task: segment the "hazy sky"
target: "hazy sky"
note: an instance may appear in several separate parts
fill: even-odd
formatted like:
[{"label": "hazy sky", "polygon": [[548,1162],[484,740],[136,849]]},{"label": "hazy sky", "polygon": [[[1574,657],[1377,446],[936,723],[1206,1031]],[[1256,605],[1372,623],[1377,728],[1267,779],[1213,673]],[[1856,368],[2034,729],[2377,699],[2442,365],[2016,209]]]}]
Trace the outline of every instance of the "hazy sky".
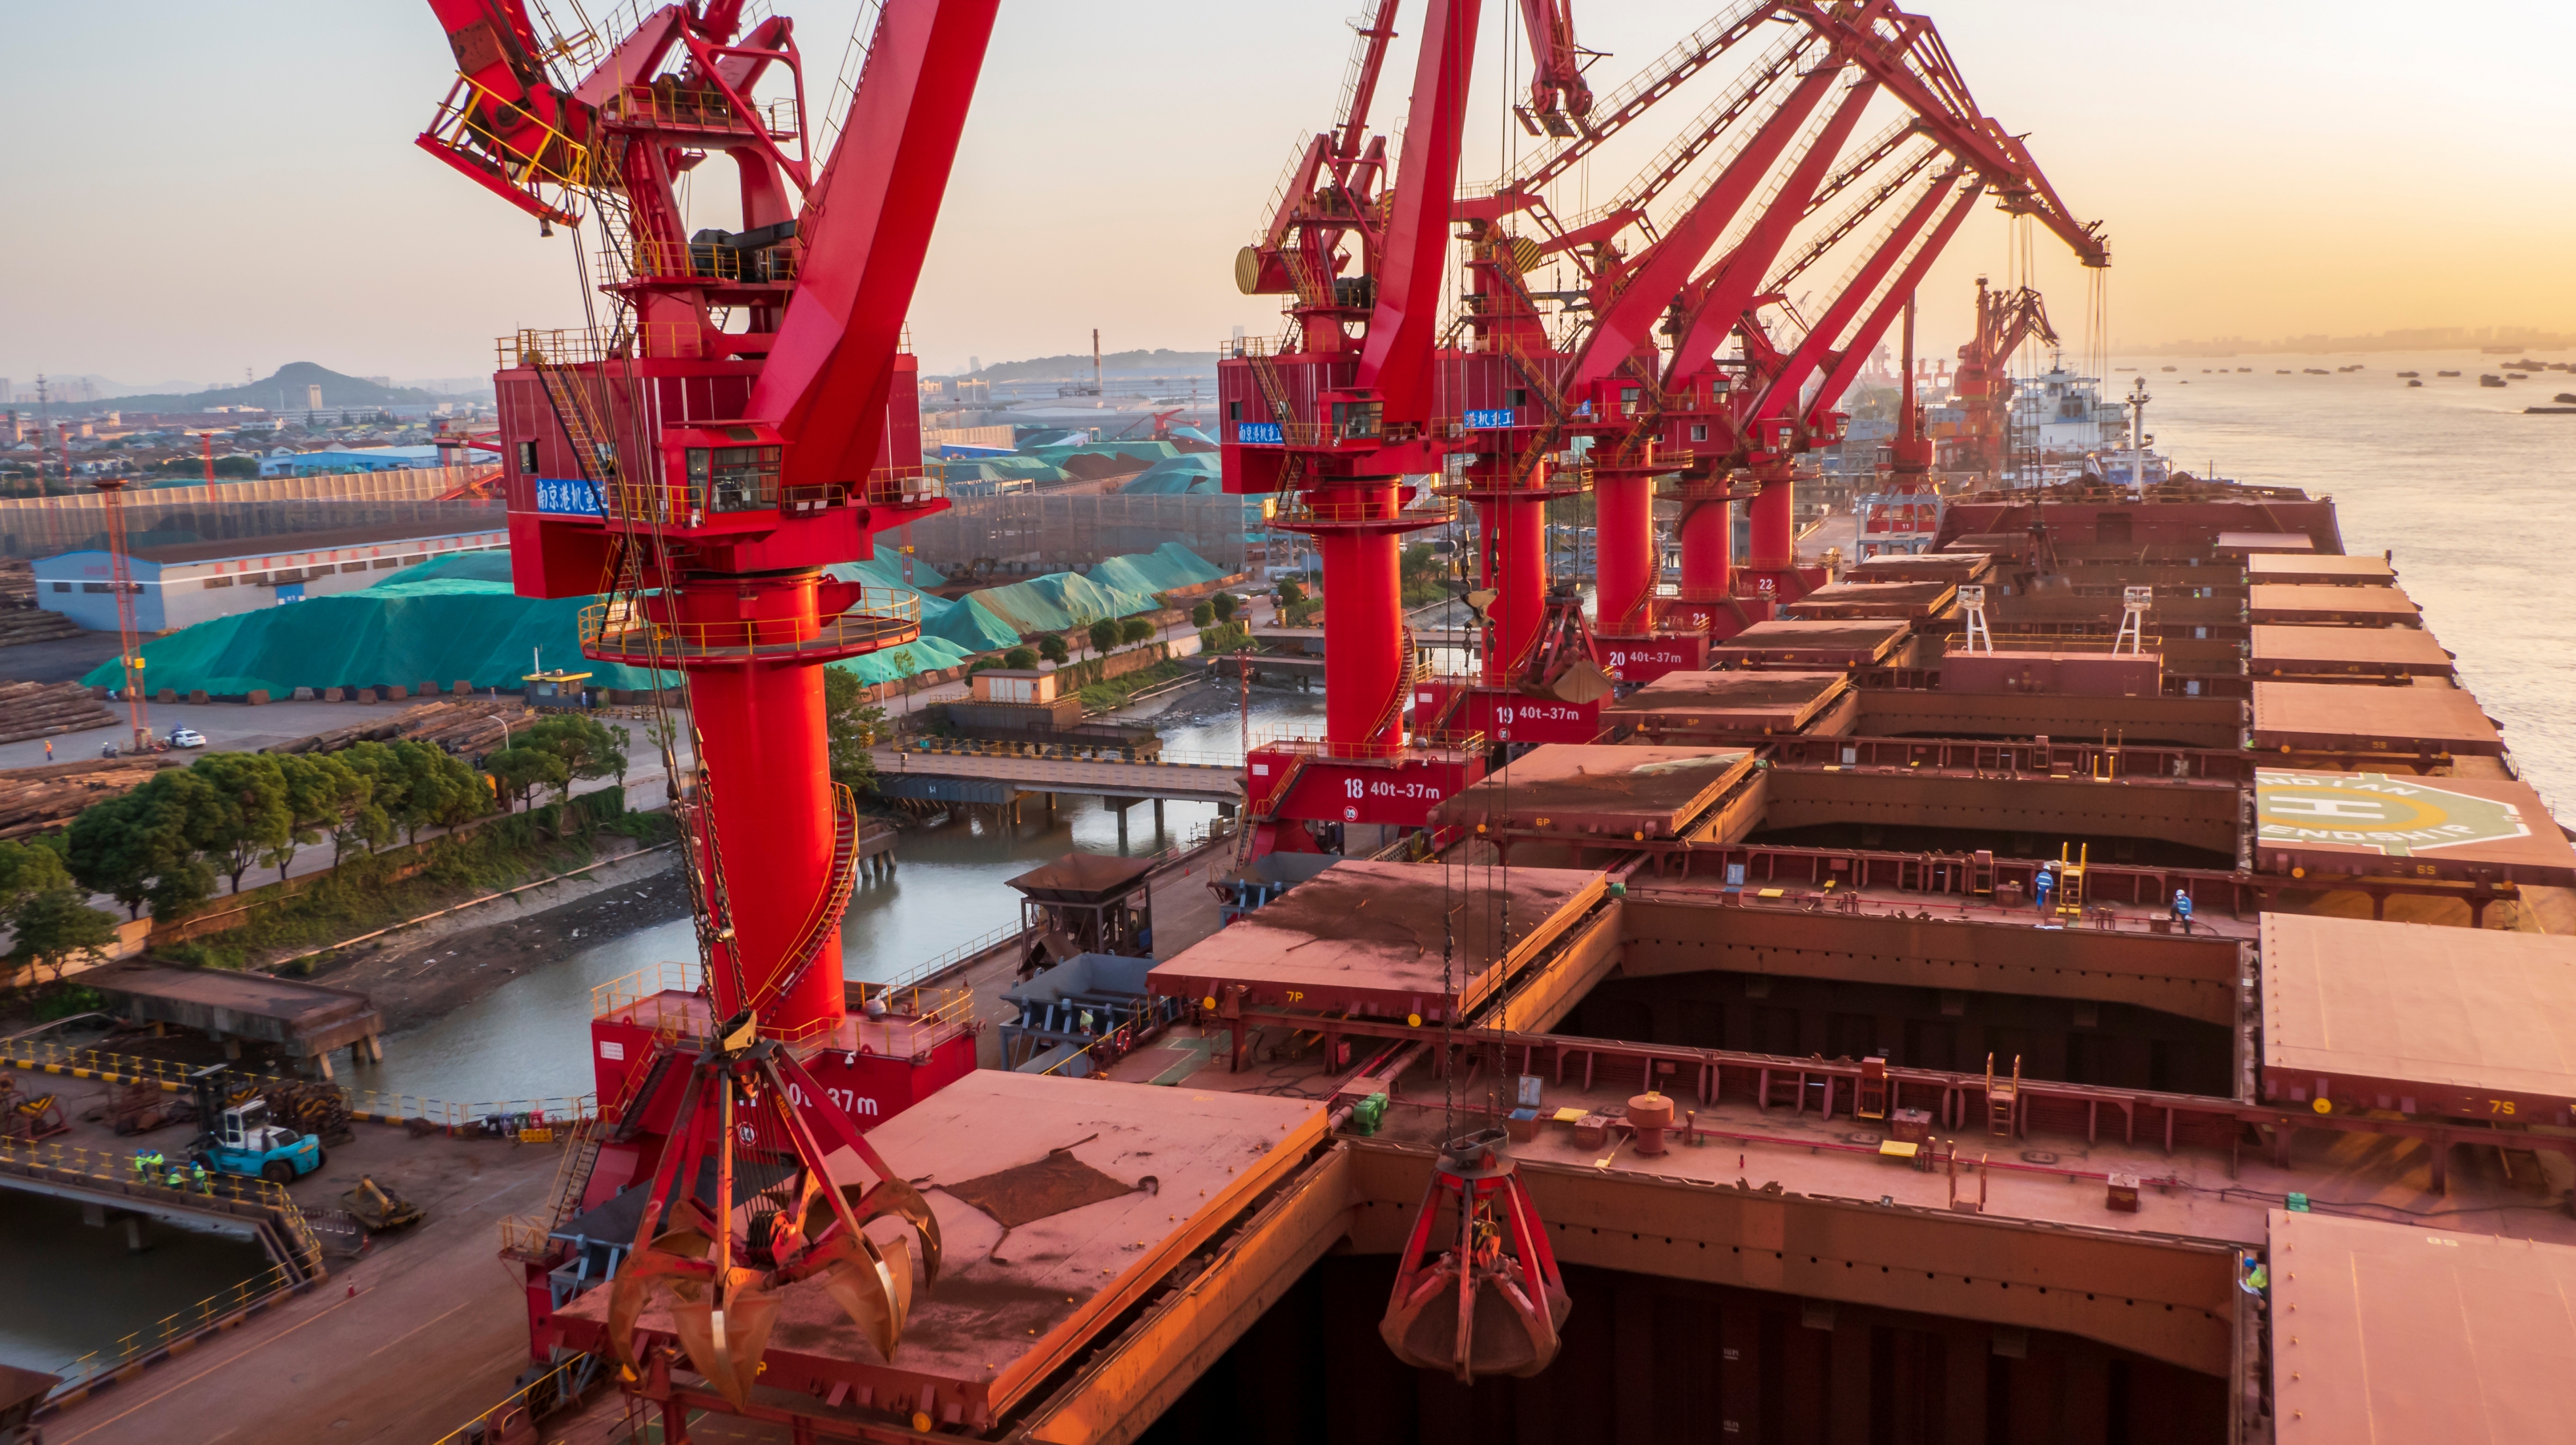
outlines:
[{"label": "hazy sky", "polygon": [[[568,246],[410,145],[452,77],[449,51],[425,4],[266,0],[18,3],[0,9],[17,65],[0,97],[7,224],[0,227],[0,373],[25,386],[36,372],[212,382],[308,359],[354,374],[451,377],[488,371],[497,334],[578,319]],[[2115,342],[2508,323],[2576,329],[2570,137],[2576,135],[2576,11],[2526,0],[2450,13],[2348,0],[2041,4],[2026,0],[1922,0],[1986,111],[2022,133],[2075,212],[2107,221],[2115,253],[2110,312]],[[1357,1],[1007,0],[910,324],[927,369],[1085,349],[1096,324],[1107,346],[1204,350],[1235,326],[1273,330],[1276,303],[1235,293],[1229,271],[1300,135],[1330,123]],[[1718,7],[1578,0],[1578,25],[1607,91]],[[2006,267],[2007,225],[1991,212],[1969,222],[1923,292],[1927,348],[1956,345],[1973,274]],[[779,1],[797,19],[818,101],[843,54],[855,0]],[[1503,133],[1493,97],[1508,3],[1488,0],[1474,176],[1490,172]],[[2085,315],[2077,271],[2044,239],[2037,276],[2072,340]],[[1379,118],[1397,120],[1410,61],[1400,55]],[[1693,107],[1667,105],[1659,142]],[[1595,200],[1621,178],[1599,172]]]}]

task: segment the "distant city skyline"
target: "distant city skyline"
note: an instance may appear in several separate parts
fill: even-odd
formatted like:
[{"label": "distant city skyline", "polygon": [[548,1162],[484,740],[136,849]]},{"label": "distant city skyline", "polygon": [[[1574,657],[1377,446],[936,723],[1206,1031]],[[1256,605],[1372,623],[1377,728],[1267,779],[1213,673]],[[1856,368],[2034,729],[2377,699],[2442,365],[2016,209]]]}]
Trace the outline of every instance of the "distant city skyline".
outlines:
[{"label": "distant city skyline", "polygon": [[[232,378],[304,359],[356,375],[474,376],[492,365],[494,336],[578,319],[571,248],[409,145],[452,78],[449,50],[425,4],[348,7],[270,0],[209,7],[140,0],[127,6],[30,8],[12,15],[12,42],[47,59],[0,94],[0,116],[18,136],[59,134],[61,116],[83,116],[77,137],[0,161],[19,223],[0,238],[0,368],[22,397],[47,376]],[[2576,223],[2576,192],[2559,142],[2576,122],[2576,93],[2557,71],[2576,43],[2576,17],[2536,1],[2483,8],[2472,23],[2395,7],[2294,0],[2253,8],[2192,0],[2152,8],[2034,7],[2005,0],[1919,0],[1986,109],[2027,143],[2075,214],[2104,221],[2113,254],[2107,327],[2114,350],[2142,353],[2191,337],[2351,335],[2450,326],[2576,330],[2576,274],[2553,241]],[[1239,325],[1258,335],[1277,326],[1276,299],[1237,295],[1230,272],[1299,137],[1328,123],[1349,45],[1341,5],[1241,7],[1129,0],[1094,6],[1005,5],[909,323],[927,371],[1085,350],[1094,325],[1108,348],[1204,351]],[[1712,13],[1714,5],[1632,2],[1576,8],[1596,88],[1607,91]],[[1988,212],[1973,219],[1921,288],[1923,352],[1945,357],[1965,335],[1974,276],[2011,274],[2012,227]],[[1489,175],[1520,140],[1496,107],[1510,7],[1491,0],[1480,59],[1479,107],[1494,124],[1471,134],[1467,176]],[[809,61],[808,95],[827,97],[856,0],[783,0]],[[2074,349],[2086,330],[2084,273],[2043,232],[2030,271]],[[1400,127],[1402,84],[1381,95],[1381,128]],[[1643,124],[1660,143],[1689,117],[1686,107]],[[1409,76],[1409,34],[1389,70]]]}]

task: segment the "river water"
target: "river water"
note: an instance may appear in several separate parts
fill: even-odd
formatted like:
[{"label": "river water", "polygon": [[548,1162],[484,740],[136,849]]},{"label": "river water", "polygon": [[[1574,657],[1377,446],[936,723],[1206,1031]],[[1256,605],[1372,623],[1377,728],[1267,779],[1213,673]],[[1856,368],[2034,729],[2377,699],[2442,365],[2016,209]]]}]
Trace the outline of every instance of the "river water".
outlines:
[{"label": "river water", "polygon": [[[2523,415],[2521,409],[2576,390],[2576,374],[2547,371],[2497,390],[2478,386],[2480,372],[2502,375],[2507,357],[2447,352],[2149,359],[2141,362],[2152,395],[2146,427],[2178,467],[2250,483],[2294,485],[2335,499],[2347,552],[2392,552],[2403,589],[2423,608],[2427,626],[2457,656],[2460,678],[2498,722],[2523,776],[2561,812],[2576,805],[2576,730],[2565,721],[2576,698],[2576,646],[2571,646],[2576,580],[2564,549],[2576,535],[2576,415]],[[2320,376],[2303,371],[2359,363],[2363,371]],[[2424,386],[2409,389],[2396,372],[2420,371]],[[2573,354],[2556,351],[2533,359],[2566,362]]]},{"label": "river water", "polygon": [[128,1254],[124,1226],[84,1227],[77,1202],[0,1191],[0,1297],[12,1302],[0,1311],[0,1362],[57,1373],[92,1350],[114,1353],[121,1333],[154,1329],[155,1323],[233,1288],[268,1268],[266,1253],[250,1237],[147,1219],[143,1224],[145,1252]]},{"label": "river water", "polygon": [[[351,1087],[469,1102],[576,1096],[594,1087],[586,1038],[592,988],[642,969],[696,958],[691,925],[684,919],[614,939],[522,976],[452,1014],[385,1038],[385,1062],[361,1068],[347,1080]],[[1020,896],[1003,881],[1071,851],[1120,852],[1117,817],[1094,797],[1062,794],[1051,825],[1034,809],[1015,827],[959,819],[902,834],[894,876],[861,881],[842,929],[844,977],[871,982],[908,977],[925,962],[1018,921]],[[1168,752],[1177,758],[1240,760],[1242,717],[1230,710],[1216,716],[1156,720]],[[1181,840],[1214,819],[1215,805],[1174,801],[1164,804],[1164,835],[1157,840],[1150,805],[1129,811],[1127,852],[1142,855]],[[1251,726],[1320,726],[1322,695],[1268,692],[1251,699]]]}]

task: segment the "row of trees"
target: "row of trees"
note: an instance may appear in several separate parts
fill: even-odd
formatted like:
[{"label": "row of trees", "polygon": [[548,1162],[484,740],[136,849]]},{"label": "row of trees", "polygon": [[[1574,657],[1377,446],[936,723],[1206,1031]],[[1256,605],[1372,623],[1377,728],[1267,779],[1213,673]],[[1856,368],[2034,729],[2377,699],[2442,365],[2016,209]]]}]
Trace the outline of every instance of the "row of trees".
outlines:
[{"label": "row of trees", "polygon": [[496,786],[502,798],[531,806],[541,788],[568,798],[574,780],[624,777],[626,732],[576,714],[546,718],[513,734],[510,746],[485,758],[482,770],[432,745],[412,741],[362,742],[330,755],[211,753],[186,768],[159,772],[141,787],[82,811],[66,832],[62,859],[71,880],[91,893],[112,897],[137,918],[147,905],[157,917],[178,917],[210,897],[220,877],[237,892],[253,867],[275,867],[283,880],[298,849],[330,840],[337,862],[352,846],[372,852],[400,839],[416,843],[421,829],[456,826],[493,810]]},{"label": "row of trees", "polygon": [[13,973],[31,964],[60,971],[73,955],[106,946],[114,940],[116,923],[111,914],[87,906],[88,892],[75,884],[55,838],[20,842],[0,841],[0,922],[8,926],[13,940],[4,960]]}]

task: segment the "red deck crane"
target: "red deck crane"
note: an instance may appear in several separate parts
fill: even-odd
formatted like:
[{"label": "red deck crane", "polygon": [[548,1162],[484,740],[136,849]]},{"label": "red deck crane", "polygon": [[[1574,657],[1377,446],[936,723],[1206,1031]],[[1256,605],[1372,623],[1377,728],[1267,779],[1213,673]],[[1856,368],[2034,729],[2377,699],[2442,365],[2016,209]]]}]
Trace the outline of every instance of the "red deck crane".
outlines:
[{"label": "red deck crane", "polygon": [[[1792,574],[1794,454],[1839,436],[1841,388],[1883,331],[1894,311],[1867,298],[1931,221],[1919,207],[1880,237],[1828,310],[1834,329],[1821,323],[1785,352],[1773,346],[1755,312],[1782,297],[1784,286],[1901,193],[1943,152],[1999,196],[2003,210],[2038,217],[2092,265],[2108,264],[2096,227],[2073,221],[2016,139],[1978,110],[1929,21],[1886,4],[1779,3],[1765,9],[1798,22],[1867,84],[1903,103],[1910,116],[1826,180],[1803,160],[1776,183],[1767,212],[1685,286],[1664,293],[1664,331],[1675,339],[1660,378],[1641,374],[1648,355],[1588,354],[1568,381],[1567,404],[1596,436],[1595,483],[1602,491],[1599,543],[1604,650],[1644,651],[1619,632],[1640,627],[1654,564],[1642,477],[1674,475],[1667,497],[1683,504],[1681,599],[1654,609],[1658,632],[1728,634],[1811,586],[1814,578]],[[1888,173],[1769,281],[1756,280],[1779,252],[1787,220],[1812,214],[1885,160]],[[1739,580],[1732,565],[1729,508],[1736,499],[1753,502],[1754,537],[1748,574]],[[1796,389],[1777,385],[1784,367],[1824,387],[1807,409],[1795,407]],[[1944,227],[1902,272],[1918,277],[1956,224]],[[1660,274],[1616,333],[1623,343],[1641,333],[1634,317],[1661,289]],[[1729,338],[1741,338],[1740,358],[1716,354]],[[1634,682],[1652,674],[1629,669],[1621,675]]]},{"label": "red deck crane", "polygon": [[[527,597],[601,596],[580,618],[584,655],[680,678],[683,708],[660,730],[697,914],[702,980],[696,1045],[663,1040],[619,1107],[647,1128],[628,1164],[650,1193],[609,1314],[607,1345],[632,1368],[639,1311],[660,1290],[691,1361],[739,1408],[748,1392],[779,1285],[817,1274],[889,1357],[910,1302],[911,1254],[862,1232],[869,1217],[895,1215],[913,1225],[935,1278],[937,1230],[919,1196],[873,1152],[820,1070],[854,1055],[839,963],[839,923],[856,875],[854,801],[828,780],[821,666],[917,637],[917,599],[830,578],[826,566],[872,556],[872,537],[946,505],[921,463],[913,363],[901,334],[995,16],[996,0],[886,0],[833,150],[817,156],[791,21],[774,15],[742,31],[742,0],[692,0],[651,10],[613,44],[540,34],[520,0],[430,0],[458,57],[459,79],[419,144],[552,227],[596,218],[608,324],[504,338],[496,380],[515,587]],[[735,163],[744,229],[687,231],[676,180],[720,151]],[[737,1169],[797,1180],[791,1205],[736,1228]],[[847,1146],[878,1176],[866,1190],[831,1182],[824,1154]],[[773,77],[789,94],[764,102],[754,90]]]},{"label": "red deck crane", "polygon": [[1385,137],[1367,135],[1368,114],[1396,17],[1396,0],[1381,0],[1363,28],[1341,118],[1306,144],[1272,220],[1236,261],[1237,284],[1247,293],[1288,293],[1293,336],[1277,348],[1258,340],[1231,341],[1220,354],[1221,473],[1230,494],[1289,493],[1272,525],[1314,537],[1323,563],[1331,642],[1326,654],[1325,738],[1255,747],[1247,762],[1255,851],[1315,849],[1304,822],[1422,824],[1432,806],[1481,774],[1481,760],[1465,748],[1414,746],[1402,724],[1414,674],[1400,609],[1398,537],[1448,520],[1446,507],[1425,504],[1409,477],[1440,473],[1455,437],[1436,390],[1435,357],[1447,231],[1480,9],[1479,0],[1432,0],[1425,13],[1400,169],[1389,181]]},{"label": "red deck crane", "polygon": [[2009,446],[2009,416],[2015,388],[2009,373],[2010,361],[2024,343],[2033,339],[2052,345],[2058,341],[2039,292],[2029,287],[1990,290],[1986,276],[1977,277],[1976,331],[1971,340],[1958,348],[1958,366],[1951,389],[1965,415],[1953,452],[1952,465],[1990,481],[2000,476]]}]

